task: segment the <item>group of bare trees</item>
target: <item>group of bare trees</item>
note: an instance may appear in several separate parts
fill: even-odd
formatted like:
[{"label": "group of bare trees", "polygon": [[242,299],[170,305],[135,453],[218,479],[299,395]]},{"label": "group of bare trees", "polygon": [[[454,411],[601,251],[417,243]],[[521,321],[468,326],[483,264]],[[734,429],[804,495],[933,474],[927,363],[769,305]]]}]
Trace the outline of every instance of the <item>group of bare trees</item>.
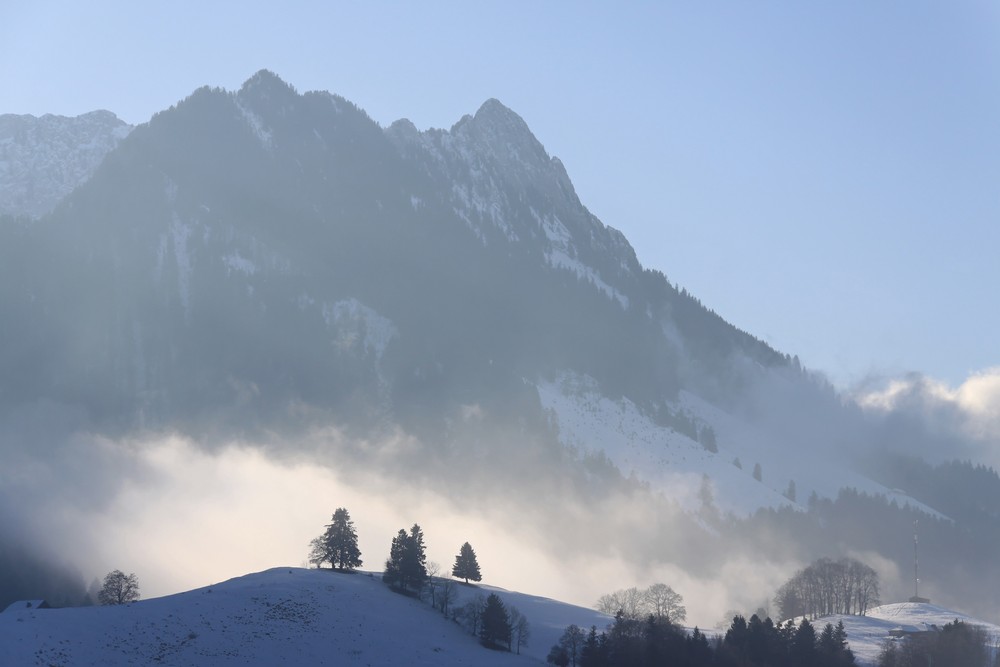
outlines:
[{"label": "group of bare trees", "polygon": [[635,620],[653,616],[657,618],[667,618],[672,622],[683,622],[686,618],[686,609],[683,604],[683,597],[666,584],[656,583],[646,589],[630,588],[621,590],[601,596],[595,606],[597,610],[612,616],[621,613],[624,618]]},{"label": "group of bare trees", "polygon": [[879,577],[872,568],[857,560],[849,558],[835,560],[823,557],[798,572],[775,593],[775,601],[783,618],[792,618],[800,616],[818,617],[833,614],[865,615],[868,609],[879,604]]}]

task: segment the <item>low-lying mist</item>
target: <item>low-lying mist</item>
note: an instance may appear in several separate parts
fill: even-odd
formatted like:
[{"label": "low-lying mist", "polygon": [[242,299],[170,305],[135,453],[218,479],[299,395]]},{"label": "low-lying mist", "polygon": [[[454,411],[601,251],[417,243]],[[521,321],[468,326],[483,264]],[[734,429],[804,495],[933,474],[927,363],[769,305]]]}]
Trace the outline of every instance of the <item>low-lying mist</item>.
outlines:
[{"label": "low-lying mist", "polygon": [[[685,597],[689,622],[713,626],[726,608],[754,608],[763,603],[796,563],[759,564],[735,554],[698,554],[699,545],[711,543],[670,503],[628,483],[617,489],[595,477],[592,482],[606,487],[595,496],[572,468],[551,477],[547,493],[530,474],[523,485],[487,481],[489,469],[469,474],[466,485],[444,480],[456,471],[443,474],[436,490],[430,471],[411,467],[423,454],[418,440],[398,432],[376,442],[351,439],[332,426],[315,432],[278,448],[279,439],[204,443],[179,434],[145,433],[116,438],[73,430],[80,424],[69,418],[46,428],[7,423],[3,454],[8,464],[0,475],[5,535],[17,539],[76,573],[86,584],[115,568],[138,574],[144,598],[165,595],[275,566],[307,566],[308,541],[321,533],[336,507],[347,507],[357,527],[365,570],[381,571],[395,532],[418,522],[426,535],[428,559],[447,575],[462,542],[473,543],[487,584],[591,606],[604,592],[665,581]],[[700,556],[715,566],[695,572],[673,561],[692,561]]]},{"label": "low-lying mist", "polygon": [[[114,568],[138,574],[144,598],[170,594],[275,566],[306,566],[309,541],[321,533],[336,507],[347,507],[358,530],[364,570],[381,571],[395,532],[419,522],[426,536],[428,559],[447,575],[462,542],[469,541],[477,551],[485,583],[590,606],[605,592],[664,581],[684,596],[689,624],[712,628],[732,608],[750,613],[767,604],[777,588],[814,557],[851,555],[874,567],[882,578],[883,602],[909,595],[912,583],[907,555],[909,518],[896,526],[870,525],[859,515],[857,528],[841,526],[830,544],[814,519],[769,513],[748,521],[686,514],[671,499],[599,461],[590,460],[526,434],[494,430],[481,406],[462,406],[446,441],[431,443],[391,425],[365,437],[332,424],[291,435],[261,432],[251,437],[203,437],[175,432],[137,432],[113,436],[95,432],[83,414],[65,406],[43,403],[8,412],[0,422],[0,559],[32,566],[64,587],[84,587]],[[922,436],[907,440],[916,451],[954,437],[995,465],[988,435],[998,433],[995,394],[1000,374],[994,371],[975,376],[959,390],[946,390],[925,381],[892,386],[859,402],[882,426],[882,435],[903,425]],[[975,586],[976,575],[939,569],[935,584],[931,561],[926,591],[954,603]],[[902,547],[898,552],[853,546],[851,535],[898,530]],[[949,523],[939,520],[925,529],[947,540]]]}]

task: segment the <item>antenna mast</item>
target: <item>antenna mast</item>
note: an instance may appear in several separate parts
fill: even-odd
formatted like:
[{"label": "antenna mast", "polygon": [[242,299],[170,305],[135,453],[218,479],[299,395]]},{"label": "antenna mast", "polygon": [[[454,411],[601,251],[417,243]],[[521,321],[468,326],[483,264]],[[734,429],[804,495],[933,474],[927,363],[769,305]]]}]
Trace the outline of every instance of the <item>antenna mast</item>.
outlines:
[{"label": "antenna mast", "polygon": [[919,586],[918,555],[918,520],[914,520],[914,577],[915,593],[914,597],[915,599],[919,598]]},{"label": "antenna mast", "polygon": [[914,535],[913,539],[914,547],[914,596],[910,600],[911,603],[929,603],[930,599],[919,597],[919,571],[918,548],[918,521],[914,519]]}]

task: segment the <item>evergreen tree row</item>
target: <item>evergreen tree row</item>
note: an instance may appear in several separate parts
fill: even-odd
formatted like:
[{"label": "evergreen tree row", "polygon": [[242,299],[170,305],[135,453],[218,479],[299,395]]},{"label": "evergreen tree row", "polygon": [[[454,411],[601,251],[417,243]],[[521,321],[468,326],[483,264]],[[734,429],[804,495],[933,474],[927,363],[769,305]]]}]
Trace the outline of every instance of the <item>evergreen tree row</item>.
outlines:
[{"label": "evergreen tree row", "polygon": [[763,621],[755,614],[748,623],[742,616],[736,616],[724,637],[711,642],[697,627],[690,633],[664,616],[649,615],[646,620],[630,619],[619,613],[607,631],[598,633],[595,626],[587,632],[575,625],[570,625],[548,655],[548,662],[559,667],[657,667],[664,665],[683,667],[849,667],[856,664],[853,654],[848,647],[842,622],[835,627],[828,623],[818,637],[812,624],[804,618],[797,627],[792,621],[776,626],[769,617]]},{"label": "evergreen tree row", "polygon": [[[456,609],[454,604],[458,596],[455,582],[438,577],[438,566],[427,561],[423,530],[416,522],[409,530],[401,529],[392,540],[382,579],[393,591],[427,600],[447,618],[465,626],[486,648],[520,652],[531,634],[527,618],[514,607],[507,608],[495,592],[485,598],[480,594]],[[338,508],[323,534],[313,539],[310,545],[309,561],[319,568],[325,563],[342,571],[352,571],[362,564],[356,529],[346,508]],[[469,542],[464,542],[460,548],[451,571],[452,577],[475,582],[481,581],[482,577],[476,553]]]},{"label": "evergreen tree row", "polygon": [[[323,534],[310,541],[309,563],[321,568],[325,562],[342,571],[352,571],[363,564],[356,529],[347,508],[337,508]],[[383,580],[394,588],[402,592],[420,591],[428,576],[426,556],[422,530],[418,524],[414,524],[408,533],[403,529],[393,538]],[[482,577],[476,554],[470,543],[466,541],[460,548],[452,570],[453,577],[476,582],[481,581]]]},{"label": "evergreen tree row", "polygon": [[956,621],[947,624],[939,631],[923,632],[909,636],[901,640],[890,640],[885,643],[878,659],[877,667],[924,667],[928,665],[947,665],[957,667],[994,667],[1000,663],[1000,654],[995,655],[994,638],[981,626]]}]

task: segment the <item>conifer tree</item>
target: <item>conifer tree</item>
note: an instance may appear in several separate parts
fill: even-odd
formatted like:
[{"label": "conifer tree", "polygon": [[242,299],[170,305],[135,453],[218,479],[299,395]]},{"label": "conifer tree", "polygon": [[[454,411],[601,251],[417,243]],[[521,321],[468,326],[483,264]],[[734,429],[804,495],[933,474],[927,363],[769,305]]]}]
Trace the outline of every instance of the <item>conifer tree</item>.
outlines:
[{"label": "conifer tree", "polygon": [[383,581],[399,591],[409,592],[411,588],[416,591],[420,591],[427,577],[425,547],[423,541],[423,534],[418,524],[414,524],[409,534],[404,529],[400,529],[397,535],[393,538],[390,550],[390,556],[386,563]]},{"label": "conifer tree", "polygon": [[390,555],[385,565],[385,570],[383,576],[383,581],[391,587],[399,589],[404,588],[402,568],[408,535],[404,529],[400,529],[396,536],[393,538],[390,549]]},{"label": "conifer tree", "polygon": [[816,635],[814,627],[804,617],[795,633],[791,643],[789,652],[792,659],[795,664],[804,665],[811,665],[816,664]]},{"label": "conifer tree", "polygon": [[507,611],[501,599],[494,592],[487,597],[482,613],[480,629],[480,638],[483,645],[489,648],[499,648],[503,645],[509,646],[512,631]]},{"label": "conifer tree", "polygon": [[427,562],[423,533],[419,525],[415,523],[411,528],[409,539],[407,546],[405,563],[407,571],[408,579],[415,589],[419,591],[427,579],[427,572],[426,568]]},{"label": "conifer tree", "polygon": [[311,544],[310,561],[319,566],[324,562],[331,562],[331,568],[335,567],[341,570],[352,570],[362,564],[357,534],[347,508],[337,508],[333,515],[331,524],[327,525],[324,534],[314,539]]},{"label": "conifer tree", "polygon": [[456,557],[452,572],[452,576],[464,579],[466,584],[470,580],[478,582],[482,579],[479,566],[475,552],[469,543],[465,542],[461,547],[459,553]]}]

